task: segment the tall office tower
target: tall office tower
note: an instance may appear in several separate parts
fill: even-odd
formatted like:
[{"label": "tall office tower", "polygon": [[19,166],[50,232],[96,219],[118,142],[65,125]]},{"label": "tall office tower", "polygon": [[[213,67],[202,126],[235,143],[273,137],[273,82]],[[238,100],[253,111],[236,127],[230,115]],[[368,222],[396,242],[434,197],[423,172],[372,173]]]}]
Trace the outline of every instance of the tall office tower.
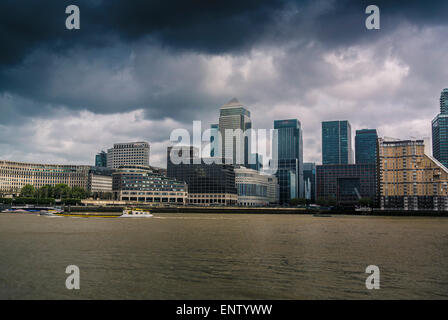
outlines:
[{"label": "tall office tower", "polygon": [[303,141],[301,124],[299,120],[295,119],[289,119],[285,120],[274,120],[274,129],[278,129],[278,143],[277,150],[278,154],[277,169],[277,173],[278,183],[280,187],[280,203],[287,203],[293,198],[304,197],[303,176]]},{"label": "tall office tower", "polygon": [[210,157],[220,156],[219,155],[219,141],[218,137],[219,129],[219,124],[212,124],[210,130],[211,128],[210,145]]},{"label": "tall office tower", "polygon": [[[247,165],[249,161],[250,147],[250,136],[244,135],[248,129],[251,129],[250,112],[235,98],[220,108],[219,129],[222,139],[222,151],[221,156],[227,161],[227,159],[232,158],[233,159],[232,164]],[[233,139],[226,139],[226,130],[241,130],[239,135],[234,131]]]},{"label": "tall office tower", "polygon": [[96,155],[95,158],[95,166],[98,167],[107,167],[107,153],[104,151],[102,151]]},{"label": "tall office tower", "polygon": [[113,148],[108,149],[107,156],[107,168],[117,168],[126,166],[131,165],[149,166],[149,157],[150,147],[147,142],[131,142],[127,143],[116,143]]},{"label": "tall office tower", "polygon": [[432,149],[433,157],[443,164],[446,167],[448,167],[448,89],[443,89],[440,99],[440,112],[432,121]]},{"label": "tall office tower", "polygon": [[343,121],[326,121],[322,122],[322,164],[354,164],[351,136],[351,124],[345,120]]},{"label": "tall office tower", "polygon": [[304,163],[303,165],[304,187],[305,199],[311,200],[312,203],[315,203],[316,199],[316,164],[314,163]]},{"label": "tall office tower", "polygon": [[356,164],[372,163],[376,163],[377,149],[377,138],[378,138],[376,129],[364,129],[356,131],[355,142],[355,146]]}]

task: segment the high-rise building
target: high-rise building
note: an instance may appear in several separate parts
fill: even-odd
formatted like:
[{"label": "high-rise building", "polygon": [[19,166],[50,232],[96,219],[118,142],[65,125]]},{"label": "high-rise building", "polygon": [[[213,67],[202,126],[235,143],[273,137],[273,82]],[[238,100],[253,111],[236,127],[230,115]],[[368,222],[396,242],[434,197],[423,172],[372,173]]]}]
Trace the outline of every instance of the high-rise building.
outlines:
[{"label": "high-rise building", "polygon": [[[222,142],[221,150],[222,148],[221,157],[226,161],[231,158],[233,164],[243,165],[247,165],[249,161],[249,154],[251,153],[250,144],[251,140],[247,130],[251,129],[250,112],[235,98],[220,108],[219,125],[219,130],[221,134]],[[226,138],[226,130],[228,136]]]},{"label": "high-rise building", "polygon": [[309,200],[313,203],[315,203],[316,199],[316,164],[314,163],[304,163],[303,165],[304,187],[305,199]]},{"label": "high-rise building", "polygon": [[378,167],[379,169],[378,180],[380,203],[381,208],[388,209],[421,210],[448,210],[448,169],[435,159],[425,153],[425,149],[424,140],[392,140],[378,139]]},{"label": "high-rise building", "polygon": [[353,153],[351,135],[351,124],[345,120],[343,121],[326,121],[322,122],[322,162],[324,165],[329,164],[353,164]]},{"label": "high-rise building", "polygon": [[377,138],[378,138],[376,129],[363,129],[361,130],[356,130],[355,143],[355,151],[356,159],[355,163],[358,164],[371,163],[375,164],[377,160]]},{"label": "high-rise building", "polygon": [[98,167],[107,167],[107,153],[104,151],[102,151],[96,155],[95,158],[95,166]]},{"label": "high-rise building", "polygon": [[128,143],[116,143],[113,148],[108,149],[107,156],[107,168],[117,168],[132,165],[149,166],[149,157],[150,147],[147,142],[130,142]]},{"label": "high-rise building", "polygon": [[432,121],[432,149],[433,157],[443,164],[446,167],[448,167],[448,89],[443,89],[440,99],[440,112]]},{"label": "high-rise building", "polygon": [[274,127],[277,131],[278,140],[277,149],[277,172],[276,174],[280,188],[280,203],[287,203],[293,198],[304,198],[303,175],[303,141],[301,124],[299,120],[295,119],[289,119],[285,120],[274,120]]}]

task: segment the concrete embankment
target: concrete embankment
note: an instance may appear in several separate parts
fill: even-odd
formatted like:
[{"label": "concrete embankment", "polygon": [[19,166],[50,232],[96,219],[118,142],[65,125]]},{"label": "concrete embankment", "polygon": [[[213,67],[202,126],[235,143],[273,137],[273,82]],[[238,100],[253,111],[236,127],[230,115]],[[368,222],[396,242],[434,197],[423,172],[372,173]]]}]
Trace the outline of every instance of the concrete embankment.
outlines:
[{"label": "concrete embankment", "polygon": [[[320,210],[314,209],[279,207],[202,207],[190,206],[168,207],[154,207],[141,205],[140,208],[146,208],[151,209],[152,213],[190,213],[195,214],[199,213],[214,214],[324,214],[339,215],[382,216],[423,216],[448,217],[448,212],[442,211],[431,211],[387,210],[374,209],[373,211],[363,212],[347,209]],[[123,207],[119,206],[73,206],[64,208],[66,213],[79,213],[83,212],[98,213],[110,213],[121,214]]]}]

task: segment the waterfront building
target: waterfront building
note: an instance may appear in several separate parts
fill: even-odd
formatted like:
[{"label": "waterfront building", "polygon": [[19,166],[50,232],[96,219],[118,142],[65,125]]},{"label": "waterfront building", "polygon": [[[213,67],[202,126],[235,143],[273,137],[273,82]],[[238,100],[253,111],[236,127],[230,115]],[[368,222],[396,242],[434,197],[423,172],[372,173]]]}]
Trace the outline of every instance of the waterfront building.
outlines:
[{"label": "waterfront building", "polygon": [[[219,125],[219,131],[221,134],[222,143],[221,150],[221,156],[224,159],[232,159],[233,164],[243,165],[247,166],[249,159],[249,155],[251,151],[250,145],[251,141],[249,133],[252,126],[250,116],[250,111],[235,98],[234,98],[220,108]],[[226,137],[226,130],[233,130],[234,134],[231,139]]]},{"label": "waterfront building", "polygon": [[71,187],[80,187],[87,190],[89,173],[91,166],[83,165],[68,165],[27,163],[11,161],[0,160],[0,191],[7,194],[18,195],[23,187],[28,184],[32,185],[36,188],[40,188],[45,185],[50,185],[65,184]]},{"label": "waterfront building", "polygon": [[308,163],[304,163],[303,168],[304,168],[303,173],[304,179],[305,199],[309,200],[313,203],[315,203],[316,199],[316,164],[314,163],[310,163],[306,162]]},{"label": "waterfront building", "polygon": [[351,130],[351,124],[345,120],[343,121],[326,121],[322,122],[322,165],[331,164],[354,164],[353,157]]},{"label": "waterfront building", "polygon": [[[167,156],[167,176],[187,183],[189,192],[188,196],[190,204],[205,205],[237,205],[238,197],[235,181],[235,175],[234,166],[230,164],[207,163],[208,159],[204,159],[198,158],[198,149],[192,146],[182,147],[177,146],[175,147],[168,147]],[[175,155],[180,161],[173,161],[171,157]]]},{"label": "waterfront building", "polygon": [[361,198],[367,198],[374,202],[376,201],[377,184],[376,177],[376,164],[333,164],[331,165],[320,165],[316,166],[316,194],[317,200],[333,200],[342,205],[356,205]]},{"label": "waterfront building", "polygon": [[107,153],[104,151],[102,151],[96,155],[95,158],[95,166],[98,167],[107,167]]},{"label": "waterfront building", "polygon": [[376,129],[363,129],[361,130],[356,130],[355,141],[355,154],[356,158],[355,163],[357,164],[370,163],[377,163],[377,139],[378,137]]},{"label": "waterfront building", "polygon": [[446,167],[448,167],[448,89],[443,89],[440,99],[440,112],[432,121],[432,149],[433,157],[441,163]]},{"label": "waterfront building", "polygon": [[89,171],[88,181],[88,185],[87,189],[93,194],[106,194],[112,192],[112,176],[113,170],[109,168],[101,167],[91,167]]},{"label": "waterfront building", "polygon": [[238,204],[244,206],[266,206],[272,203],[278,203],[278,186],[276,177],[271,175],[263,174],[255,170],[241,166],[235,169],[235,178],[238,195]]},{"label": "waterfront building", "polygon": [[149,166],[127,166],[116,169],[112,174],[114,199],[119,201],[142,202],[152,205],[168,204],[177,205],[186,205],[188,197],[188,187],[185,182],[163,176],[154,172]]},{"label": "waterfront building", "polygon": [[108,149],[107,156],[107,168],[118,168],[121,166],[136,165],[145,166],[149,166],[149,159],[150,147],[147,142],[131,142],[127,143],[118,143],[114,144],[113,148]]},{"label": "waterfront building", "polygon": [[425,150],[424,140],[402,140],[384,139],[380,138],[378,141],[378,167],[379,171],[378,178],[379,193],[380,199],[380,207],[384,209],[426,210],[448,210],[448,169],[437,160],[429,155],[425,154]]},{"label": "waterfront building", "polygon": [[295,119],[289,119],[285,120],[274,120],[274,127],[277,131],[278,138],[277,151],[277,172],[276,174],[280,188],[280,198],[279,200],[281,204],[287,203],[294,198],[304,198],[303,173],[303,140],[301,124],[299,120]]}]

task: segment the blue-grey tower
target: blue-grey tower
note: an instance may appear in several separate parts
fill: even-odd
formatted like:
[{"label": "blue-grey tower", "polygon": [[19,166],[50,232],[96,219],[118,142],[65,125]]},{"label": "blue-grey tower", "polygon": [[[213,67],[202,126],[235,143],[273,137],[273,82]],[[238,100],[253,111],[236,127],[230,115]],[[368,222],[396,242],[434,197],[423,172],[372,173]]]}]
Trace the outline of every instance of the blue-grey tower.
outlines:
[{"label": "blue-grey tower", "polygon": [[376,129],[363,129],[359,130],[356,130],[355,143],[355,160],[356,164],[369,164],[367,163],[375,164],[377,155],[377,139],[378,137]]},{"label": "blue-grey tower", "polygon": [[448,89],[446,88],[442,90],[440,98],[440,112],[432,121],[432,147],[433,157],[443,164],[444,166],[448,168]]},{"label": "blue-grey tower", "polygon": [[331,164],[354,164],[351,136],[351,124],[346,120],[341,121],[326,121],[322,122],[322,165]]},{"label": "blue-grey tower", "polygon": [[276,129],[278,134],[278,139],[277,151],[278,153],[277,170],[276,177],[277,175],[280,192],[280,203],[287,203],[294,198],[304,198],[303,171],[303,142],[302,129],[300,121],[296,119],[287,119],[285,120],[274,120],[274,129]]}]

